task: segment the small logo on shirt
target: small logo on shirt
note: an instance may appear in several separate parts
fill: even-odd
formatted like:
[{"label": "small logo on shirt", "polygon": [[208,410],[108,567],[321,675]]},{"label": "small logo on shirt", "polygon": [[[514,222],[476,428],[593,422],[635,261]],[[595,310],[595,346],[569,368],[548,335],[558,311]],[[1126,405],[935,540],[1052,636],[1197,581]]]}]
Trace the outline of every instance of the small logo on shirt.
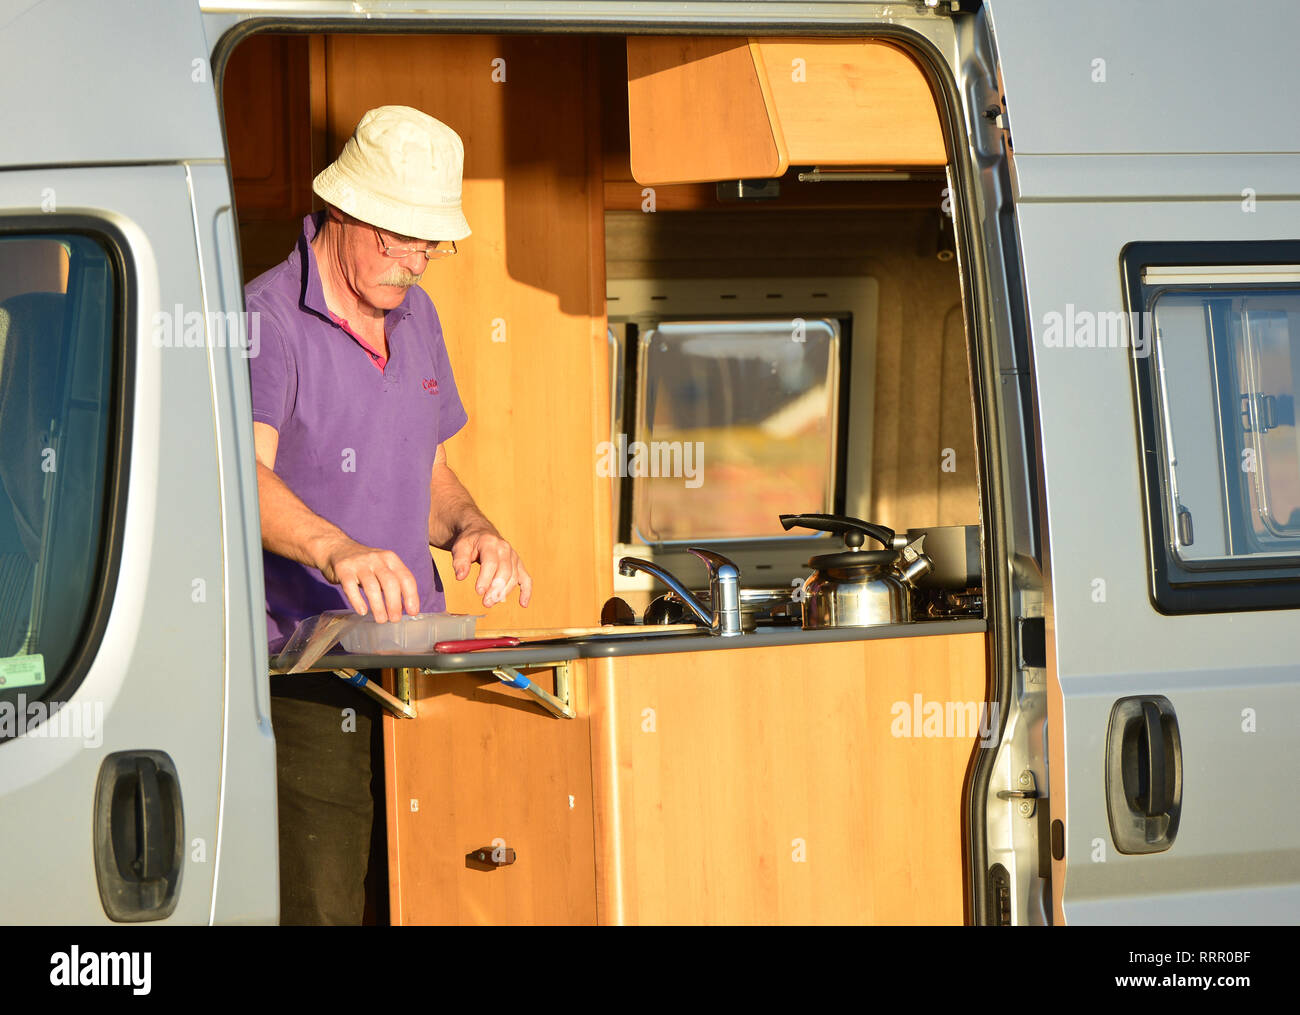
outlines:
[{"label": "small logo on shirt", "polygon": [[430,394],[438,394],[438,382],[436,378],[423,378],[423,389]]}]

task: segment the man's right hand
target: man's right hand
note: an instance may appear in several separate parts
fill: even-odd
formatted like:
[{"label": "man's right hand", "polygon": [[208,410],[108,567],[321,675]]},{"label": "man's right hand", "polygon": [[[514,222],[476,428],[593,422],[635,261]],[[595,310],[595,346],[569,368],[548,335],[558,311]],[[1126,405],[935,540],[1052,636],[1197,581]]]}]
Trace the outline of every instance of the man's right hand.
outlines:
[{"label": "man's right hand", "polygon": [[399,620],[404,611],[413,615],[419,612],[419,598],[416,580],[397,554],[392,551],[369,547],[342,535],[325,549],[319,569],[327,580],[340,586],[355,611],[364,616],[367,612],[367,602],[377,623]]}]

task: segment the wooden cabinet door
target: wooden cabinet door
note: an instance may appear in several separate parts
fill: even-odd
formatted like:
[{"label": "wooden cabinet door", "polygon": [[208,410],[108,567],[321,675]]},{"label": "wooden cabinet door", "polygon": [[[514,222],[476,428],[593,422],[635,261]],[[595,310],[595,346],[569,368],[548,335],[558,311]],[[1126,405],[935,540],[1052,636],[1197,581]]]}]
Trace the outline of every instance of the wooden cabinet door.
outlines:
[{"label": "wooden cabinet door", "polygon": [[[591,761],[583,663],[577,663],[574,680],[576,719],[558,719],[543,711],[532,699],[483,672],[417,676],[413,691],[417,719],[385,718],[385,755],[391,922],[397,924],[595,924],[596,916]],[[495,846],[515,850],[515,862],[489,871],[467,865],[467,853]],[[525,670],[531,679],[553,692],[553,670]]]},{"label": "wooden cabinet door", "polygon": [[590,692],[596,763],[598,888],[602,924],[960,924],[964,918],[962,800],[965,773],[980,733],[980,706],[985,698],[985,635],[976,633],[616,658],[593,663]]}]

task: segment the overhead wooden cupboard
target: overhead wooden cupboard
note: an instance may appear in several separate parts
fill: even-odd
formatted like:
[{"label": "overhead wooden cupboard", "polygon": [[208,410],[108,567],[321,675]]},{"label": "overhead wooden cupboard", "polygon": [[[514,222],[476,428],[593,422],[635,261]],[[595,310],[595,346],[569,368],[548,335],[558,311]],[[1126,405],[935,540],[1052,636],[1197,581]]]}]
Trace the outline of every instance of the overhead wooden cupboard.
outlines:
[{"label": "overhead wooden cupboard", "polygon": [[896,167],[943,166],[947,160],[935,104],[921,71],[905,53],[888,43],[865,40],[704,38],[646,36],[627,39],[628,93],[631,171],[635,179],[648,185],[782,176],[792,165]]}]

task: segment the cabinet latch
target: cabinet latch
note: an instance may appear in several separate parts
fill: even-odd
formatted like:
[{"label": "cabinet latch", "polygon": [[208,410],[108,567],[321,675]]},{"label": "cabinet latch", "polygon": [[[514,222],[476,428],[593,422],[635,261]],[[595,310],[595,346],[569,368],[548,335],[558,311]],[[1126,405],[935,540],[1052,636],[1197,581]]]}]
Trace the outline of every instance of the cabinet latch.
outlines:
[{"label": "cabinet latch", "polygon": [[466,867],[471,869],[489,871],[515,863],[517,856],[515,848],[503,846],[486,846],[472,851],[465,856]]}]

